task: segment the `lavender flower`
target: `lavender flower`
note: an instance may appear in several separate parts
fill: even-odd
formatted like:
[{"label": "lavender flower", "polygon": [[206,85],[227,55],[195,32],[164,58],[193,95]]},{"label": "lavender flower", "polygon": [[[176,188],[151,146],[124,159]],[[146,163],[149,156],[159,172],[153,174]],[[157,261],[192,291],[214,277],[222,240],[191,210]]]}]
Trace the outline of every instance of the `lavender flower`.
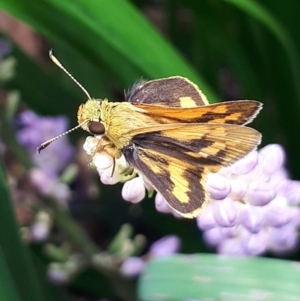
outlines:
[{"label": "lavender flower", "polygon": [[26,148],[35,164],[36,168],[33,168],[30,172],[30,177],[33,184],[37,187],[41,194],[55,197],[59,201],[64,205],[70,196],[70,192],[69,187],[65,184],[60,182],[59,177],[60,173],[66,168],[72,159],[74,152],[73,147],[68,142],[67,137],[62,137],[48,147],[46,151],[42,152],[38,155],[36,155],[36,148],[45,141],[66,131],[68,124],[65,117],[40,117],[30,110],[28,110],[21,113],[17,121],[17,125],[18,129],[17,134],[18,141]]},{"label": "lavender flower", "polygon": [[11,42],[10,44],[7,40],[0,38],[0,59],[11,52],[12,48]]},{"label": "lavender flower", "polygon": [[41,211],[36,214],[35,220],[33,224],[30,229],[31,239],[31,240],[39,242],[46,240],[48,237],[52,223],[52,219],[48,213],[44,211]]},{"label": "lavender flower", "polygon": [[147,261],[153,258],[171,255],[172,254],[177,253],[180,248],[180,240],[177,236],[173,235],[168,235],[163,237],[151,245],[148,253],[141,257],[130,257],[125,260],[121,266],[121,270],[122,274],[128,277],[135,277],[139,275],[143,270],[146,265]]},{"label": "lavender flower", "polygon": [[98,143],[101,136],[97,137],[97,138],[89,136],[87,137],[83,147],[87,154],[90,155],[94,154],[92,160],[92,164],[96,167],[100,177],[101,183],[108,185],[113,185],[119,182],[125,182],[129,180],[134,178],[136,174],[135,172],[128,175],[126,171],[128,170],[129,166],[126,161],[124,156],[122,156],[116,160],[114,169],[114,173],[112,173],[113,169],[114,162],[113,158],[108,155],[104,152],[97,152],[95,155],[94,153],[96,149]]},{"label": "lavender flower", "polygon": [[225,254],[248,255],[259,255],[269,251],[279,254],[291,251],[296,247],[298,240],[297,229],[300,224],[300,210],[298,206],[300,202],[300,182],[290,180],[283,166],[285,158],[284,150],[281,146],[273,144],[265,147],[259,152],[254,151],[244,158],[233,165],[220,171],[219,174],[229,183],[231,190],[223,199],[216,200],[212,198],[209,205],[197,219],[198,227],[204,231],[204,238],[207,243],[217,249],[219,253]]},{"label": "lavender flower", "polygon": [[0,84],[5,83],[12,79],[14,77],[15,73],[16,60],[15,58],[11,56],[6,56],[11,52],[12,48],[11,43],[10,43],[4,39],[0,39]]},{"label": "lavender flower", "polygon": [[42,143],[51,138],[60,134],[66,130],[68,125],[67,121],[65,117],[40,117],[30,110],[28,110],[23,112],[19,115],[18,124],[19,129],[17,133],[17,137],[19,141],[27,150],[31,155],[36,166],[44,171],[48,174],[52,174],[57,175],[69,164],[72,158],[74,151],[72,147],[68,142],[67,137],[63,137],[59,139],[54,143],[49,146],[45,152],[42,152],[36,157],[36,148]]},{"label": "lavender flower", "polygon": [[61,183],[56,175],[52,173],[48,173],[41,169],[37,168],[34,168],[30,170],[30,180],[42,195],[52,196],[53,197],[63,205],[65,205],[67,200],[70,198],[71,194],[69,187],[65,183]]}]

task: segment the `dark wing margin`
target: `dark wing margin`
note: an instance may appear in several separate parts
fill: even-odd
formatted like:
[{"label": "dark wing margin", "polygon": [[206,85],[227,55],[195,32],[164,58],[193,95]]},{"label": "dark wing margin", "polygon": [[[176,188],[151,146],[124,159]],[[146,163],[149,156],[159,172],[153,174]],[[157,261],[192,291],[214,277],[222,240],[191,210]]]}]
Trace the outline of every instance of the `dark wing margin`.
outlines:
[{"label": "dark wing margin", "polygon": [[205,96],[197,86],[186,78],[178,76],[148,81],[140,81],[134,84],[130,90],[125,94],[125,100],[134,104],[144,104],[160,106],[171,107],[177,107],[184,108],[201,106],[209,104]]}]

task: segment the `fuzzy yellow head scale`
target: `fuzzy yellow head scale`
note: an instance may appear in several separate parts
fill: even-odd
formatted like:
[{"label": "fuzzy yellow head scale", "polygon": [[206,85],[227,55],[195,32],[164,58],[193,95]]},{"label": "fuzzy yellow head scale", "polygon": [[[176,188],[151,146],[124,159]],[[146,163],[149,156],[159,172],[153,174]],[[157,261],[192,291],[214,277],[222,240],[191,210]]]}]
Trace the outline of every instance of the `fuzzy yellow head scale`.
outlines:
[{"label": "fuzzy yellow head scale", "polygon": [[[89,99],[85,104],[81,104],[78,109],[77,116],[78,124],[82,124],[82,128],[87,131],[89,131],[87,126],[87,122],[90,121],[101,121],[101,103],[104,101],[97,99]],[[87,121],[86,122],[86,123],[83,122]]]}]

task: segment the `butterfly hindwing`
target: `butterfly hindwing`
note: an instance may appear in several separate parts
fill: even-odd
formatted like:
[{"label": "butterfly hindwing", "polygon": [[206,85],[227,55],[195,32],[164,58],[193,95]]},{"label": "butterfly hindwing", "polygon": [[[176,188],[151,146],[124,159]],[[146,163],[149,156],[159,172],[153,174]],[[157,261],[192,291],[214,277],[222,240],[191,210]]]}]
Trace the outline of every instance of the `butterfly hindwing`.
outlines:
[{"label": "butterfly hindwing", "polygon": [[197,216],[208,201],[208,194],[205,187],[205,179],[207,172],[206,168],[202,166],[193,166],[183,161],[172,158],[172,160],[166,155],[158,151],[143,148],[131,145],[126,148],[124,152],[127,161],[139,171],[144,177],[147,182],[167,200],[167,202],[175,211],[188,218],[192,218]]},{"label": "butterfly hindwing", "polygon": [[221,166],[227,166],[241,158],[254,149],[260,143],[261,135],[258,131],[248,127],[233,125],[207,124],[177,124],[177,127],[169,128],[167,124],[165,129],[161,128],[159,132],[147,133],[147,132],[135,135],[131,142],[146,149],[152,149],[168,155],[169,158],[175,158],[186,161],[192,164],[200,164],[204,166],[210,166],[212,172],[216,172]]}]

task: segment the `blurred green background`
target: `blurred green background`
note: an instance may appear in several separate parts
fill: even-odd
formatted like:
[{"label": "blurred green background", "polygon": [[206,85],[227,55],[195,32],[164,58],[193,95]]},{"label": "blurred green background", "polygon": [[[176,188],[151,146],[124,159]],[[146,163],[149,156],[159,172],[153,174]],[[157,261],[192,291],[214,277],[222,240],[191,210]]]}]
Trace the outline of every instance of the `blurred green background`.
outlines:
[{"label": "blurred green background", "polygon": [[[300,46],[300,1],[259,0],[204,0],[200,1],[188,0],[114,0],[110,1],[104,0],[34,0],[27,2],[16,0],[0,0],[0,33],[12,41],[13,45],[12,55],[17,59],[16,75],[6,88],[19,90],[23,104],[42,115],[65,115],[69,117],[71,126],[76,126],[76,112],[79,104],[85,101],[86,95],[58,68],[48,59],[48,49],[53,48],[55,54],[64,65],[95,98],[123,99],[123,90],[128,88],[139,78],[153,79],[176,75],[185,76],[200,86],[210,102],[234,99],[254,99],[264,103],[264,109],[252,126],[264,134],[262,144],[279,143],[285,148],[287,155],[287,167],[294,179],[300,179],[300,167],[299,163],[300,143],[298,136],[300,132],[300,67],[299,54]],[[145,234],[149,243],[166,234],[175,233],[183,239],[182,251],[187,253],[207,251],[201,240],[201,236],[194,222],[176,219],[156,212],[152,201],[146,199],[140,206],[143,213],[136,217],[131,214],[130,207],[120,199],[120,187],[101,187],[102,200],[109,195],[112,202],[88,208],[82,215],[82,208],[75,208],[73,215],[82,222],[93,218],[105,234],[100,234],[108,240],[118,232],[124,222],[132,224],[135,232]],[[10,300],[68,300],[65,290],[53,286],[44,280],[45,267],[48,261],[43,255],[42,245],[33,245],[28,249],[18,240],[17,227],[13,220],[11,205],[0,201],[2,212],[8,212],[0,219],[1,237],[0,264],[3,268],[0,277],[6,283],[11,283],[3,297],[10,296]],[[105,296],[115,299],[114,289],[107,294],[106,273],[99,273],[90,269],[81,274],[68,287],[71,292],[92,300]],[[38,44],[33,39],[14,37],[14,30],[5,26],[6,14],[28,25],[36,33]],[[10,199],[4,180],[1,189],[2,199]],[[70,135],[73,142],[85,135],[81,130]],[[293,259],[300,259],[299,252]],[[8,264],[3,260],[9,256]],[[20,275],[21,270],[28,276]],[[134,287],[134,281],[128,285]],[[124,297],[128,300],[134,297]]]}]

